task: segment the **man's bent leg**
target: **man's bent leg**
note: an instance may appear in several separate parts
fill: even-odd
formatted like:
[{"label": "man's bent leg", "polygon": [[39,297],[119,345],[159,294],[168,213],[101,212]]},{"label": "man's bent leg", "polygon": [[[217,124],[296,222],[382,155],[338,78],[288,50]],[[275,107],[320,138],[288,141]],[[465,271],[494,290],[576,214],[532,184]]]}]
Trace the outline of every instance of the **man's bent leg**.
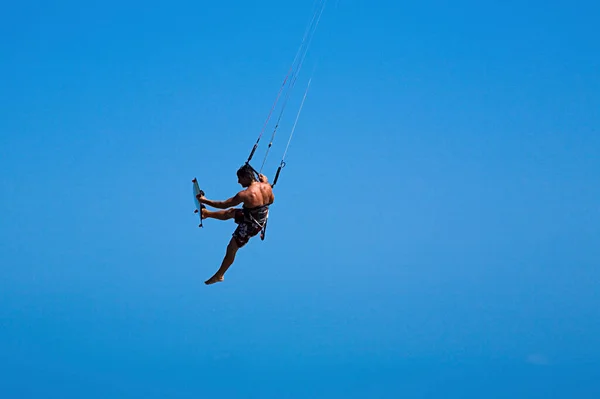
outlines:
[{"label": "man's bent leg", "polygon": [[221,265],[219,269],[210,279],[205,281],[205,284],[208,285],[223,281],[225,273],[235,260],[235,256],[239,247],[234,237],[232,237],[227,247],[226,253]]},{"label": "man's bent leg", "polygon": [[202,218],[204,219],[211,218],[221,220],[226,220],[234,218],[236,213],[236,209],[234,208],[230,208],[230,209],[219,211],[210,211],[207,209],[202,209]]}]

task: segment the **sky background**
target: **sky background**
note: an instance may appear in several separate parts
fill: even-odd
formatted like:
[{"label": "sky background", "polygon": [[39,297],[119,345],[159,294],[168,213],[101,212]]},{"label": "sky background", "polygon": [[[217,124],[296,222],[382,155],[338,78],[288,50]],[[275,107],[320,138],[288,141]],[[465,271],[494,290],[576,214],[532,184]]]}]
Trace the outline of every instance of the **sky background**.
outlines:
[{"label": "sky background", "polygon": [[[2,398],[490,398],[600,398],[600,63],[600,3],[591,1],[358,1],[329,0],[263,171],[272,178],[281,158],[306,82],[314,76],[275,194],[266,240],[255,239],[240,251],[224,282],[207,287],[202,283],[217,270],[235,225],[210,219],[199,230],[190,181],[196,176],[209,199],[226,199],[239,190],[234,172],[247,158],[298,47],[313,7],[313,1],[125,1],[79,2],[6,2],[0,14],[0,394]],[[269,125],[254,160],[261,161],[273,127]]]}]

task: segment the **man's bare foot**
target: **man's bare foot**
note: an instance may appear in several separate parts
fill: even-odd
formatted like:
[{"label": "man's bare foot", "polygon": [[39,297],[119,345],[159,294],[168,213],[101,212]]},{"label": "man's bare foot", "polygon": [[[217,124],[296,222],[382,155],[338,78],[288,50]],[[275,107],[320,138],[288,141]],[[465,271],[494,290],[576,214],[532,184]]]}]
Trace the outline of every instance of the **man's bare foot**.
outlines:
[{"label": "man's bare foot", "polygon": [[206,219],[207,218],[207,214],[208,210],[206,208],[202,208],[201,211],[201,217],[202,219]]},{"label": "man's bare foot", "polygon": [[205,281],[205,283],[206,285],[210,285],[215,283],[224,281],[224,277],[215,275],[214,276],[210,278],[211,279]]}]

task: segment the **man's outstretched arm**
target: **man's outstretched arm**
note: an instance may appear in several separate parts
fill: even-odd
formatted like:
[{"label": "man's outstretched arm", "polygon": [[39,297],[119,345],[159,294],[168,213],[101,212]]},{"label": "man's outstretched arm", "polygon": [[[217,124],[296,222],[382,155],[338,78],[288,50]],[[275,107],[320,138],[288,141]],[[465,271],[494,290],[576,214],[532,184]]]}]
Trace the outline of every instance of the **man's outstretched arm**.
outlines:
[{"label": "man's outstretched arm", "polygon": [[226,209],[237,205],[243,202],[242,195],[239,193],[234,196],[224,201],[220,201],[210,200],[204,197],[200,197],[199,200],[202,203],[217,209]]}]

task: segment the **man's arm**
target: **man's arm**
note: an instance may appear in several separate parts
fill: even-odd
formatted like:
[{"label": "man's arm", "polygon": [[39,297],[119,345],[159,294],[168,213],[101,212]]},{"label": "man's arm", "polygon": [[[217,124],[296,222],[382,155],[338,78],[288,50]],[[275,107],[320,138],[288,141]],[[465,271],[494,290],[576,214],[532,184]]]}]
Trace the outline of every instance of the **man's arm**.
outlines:
[{"label": "man's arm", "polygon": [[226,200],[222,201],[218,201],[210,200],[204,197],[200,197],[198,198],[200,202],[209,206],[219,209],[226,209],[237,205],[243,202],[243,196],[241,192]]}]

